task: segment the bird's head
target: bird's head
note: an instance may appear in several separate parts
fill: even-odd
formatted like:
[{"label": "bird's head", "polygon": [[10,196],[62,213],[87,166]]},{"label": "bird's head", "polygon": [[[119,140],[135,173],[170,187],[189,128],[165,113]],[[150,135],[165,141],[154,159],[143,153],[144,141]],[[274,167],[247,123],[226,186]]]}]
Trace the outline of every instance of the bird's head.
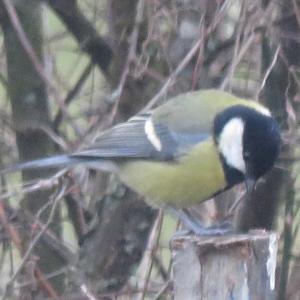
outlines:
[{"label": "bird's head", "polygon": [[230,186],[245,180],[249,192],[251,192],[257,179],[265,174],[273,165],[278,156],[280,147],[280,132],[277,122],[271,116],[270,112],[265,108],[260,106],[253,108],[241,105],[237,105],[226,109],[216,116],[214,124],[214,135],[216,144],[222,160],[227,181]]}]

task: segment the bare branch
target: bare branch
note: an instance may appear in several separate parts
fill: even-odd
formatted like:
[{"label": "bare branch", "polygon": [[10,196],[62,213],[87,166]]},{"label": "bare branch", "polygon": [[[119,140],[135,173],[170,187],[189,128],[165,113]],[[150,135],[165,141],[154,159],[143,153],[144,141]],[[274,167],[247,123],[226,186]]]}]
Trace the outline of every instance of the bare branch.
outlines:
[{"label": "bare branch", "polygon": [[256,101],[258,99],[260,94],[263,90],[265,86],[267,80],[272,71],[275,66],[277,62],[278,56],[280,52],[281,48],[279,45],[276,50],[272,61],[270,65],[266,71],[264,76],[260,87],[255,97]]},{"label": "bare branch", "polygon": [[232,0],[227,0],[225,1],[224,1],[221,7],[217,13],[215,18],[213,19],[213,23],[208,27],[204,35],[202,35],[191,49],[177,67],[174,71],[174,72],[170,74],[167,80],[159,91],[147,104],[142,111],[143,112],[148,110],[152,107],[157,104],[159,104],[159,100],[164,96],[171,85],[175,83],[177,77],[185,68],[191,60],[193,58],[204,41],[206,36],[208,36],[215,30],[217,26],[221,21],[225,10],[231,1]]},{"label": "bare branch", "polygon": [[79,44],[81,49],[89,55],[94,63],[96,63],[101,70],[106,74],[107,70],[112,58],[113,54],[112,50],[106,41],[101,37],[93,26],[81,12],[77,5],[77,1],[61,0],[49,0],[46,1],[49,5],[58,15],[62,20],[68,29],[74,36],[77,40]]},{"label": "bare branch", "polygon": [[7,283],[7,287],[11,286],[20,272],[24,266],[26,262],[31,255],[33,250],[36,245],[48,228],[52,221],[55,214],[56,209],[59,203],[59,202],[65,194],[66,188],[66,184],[64,184],[61,189],[57,196],[53,200],[53,205],[47,221],[45,225],[35,237],[30,244],[28,248],[24,254],[20,263],[18,267]]},{"label": "bare branch", "polygon": [[6,9],[10,20],[16,32],[21,44],[31,61],[35,69],[41,78],[45,83],[49,89],[54,95],[61,110],[64,114],[66,118],[70,121],[70,124],[78,135],[81,136],[81,131],[71,119],[66,109],[58,91],[55,86],[55,85],[48,76],[43,66],[33,48],[27,37],[25,32],[20,22],[19,18],[15,9],[10,0],[3,0],[4,5]]}]

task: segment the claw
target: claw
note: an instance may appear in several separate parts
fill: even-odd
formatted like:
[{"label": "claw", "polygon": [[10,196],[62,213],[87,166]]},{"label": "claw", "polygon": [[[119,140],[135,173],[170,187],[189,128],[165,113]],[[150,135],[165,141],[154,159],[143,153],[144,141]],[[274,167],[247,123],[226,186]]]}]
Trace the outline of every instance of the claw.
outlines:
[{"label": "claw", "polygon": [[179,210],[173,207],[168,206],[166,210],[172,214],[172,215],[177,217],[184,225],[189,231],[197,235],[207,236],[210,235],[224,235],[230,233],[234,231],[230,222],[226,221],[222,222],[222,223],[207,227],[204,226],[195,218],[188,212],[185,210]]}]

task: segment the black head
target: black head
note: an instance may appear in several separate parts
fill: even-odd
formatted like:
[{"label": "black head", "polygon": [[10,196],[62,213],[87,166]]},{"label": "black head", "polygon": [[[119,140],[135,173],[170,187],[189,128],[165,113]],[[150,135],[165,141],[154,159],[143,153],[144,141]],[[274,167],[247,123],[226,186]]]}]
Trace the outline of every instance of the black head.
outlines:
[{"label": "black head", "polygon": [[256,180],[267,172],[273,165],[278,156],[280,147],[280,131],[277,123],[270,115],[267,109],[261,107],[261,111],[241,105],[236,105],[225,110],[217,115],[214,124],[214,133],[215,141],[220,152],[228,182],[232,185],[245,179],[252,179]]}]

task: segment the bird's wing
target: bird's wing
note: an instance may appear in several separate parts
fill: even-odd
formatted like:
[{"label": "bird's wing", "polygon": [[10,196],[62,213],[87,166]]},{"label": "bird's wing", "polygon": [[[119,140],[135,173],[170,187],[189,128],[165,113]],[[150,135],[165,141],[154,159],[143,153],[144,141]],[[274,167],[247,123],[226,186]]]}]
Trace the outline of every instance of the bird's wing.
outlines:
[{"label": "bird's wing", "polygon": [[72,154],[71,157],[82,158],[106,158],[110,159],[125,158],[137,158],[157,160],[173,160],[184,153],[192,146],[208,138],[211,134],[210,130],[201,130],[195,131],[193,127],[190,133],[185,127],[183,131],[178,124],[175,131],[167,122],[162,122],[153,118],[156,115],[151,112],[150,113],[140,114],[130,119],[126,122],[118,125],[101,134],[90,147],[77,153]]},{"label": "bird's wing", "polygon": [[214,119],[217,113],[229,106],[240,102],[237,98],[227,93],[211,90],[199,91],[182,94],[170,100],[149,113],[139,114],[125,122],[114,127],[105,132],[96,139],[92,146],[84,150],[74,154],[74,157],[88,158],[136,158],[160,160],[173,160],[184,154],[188,149],[211,136]]}]

